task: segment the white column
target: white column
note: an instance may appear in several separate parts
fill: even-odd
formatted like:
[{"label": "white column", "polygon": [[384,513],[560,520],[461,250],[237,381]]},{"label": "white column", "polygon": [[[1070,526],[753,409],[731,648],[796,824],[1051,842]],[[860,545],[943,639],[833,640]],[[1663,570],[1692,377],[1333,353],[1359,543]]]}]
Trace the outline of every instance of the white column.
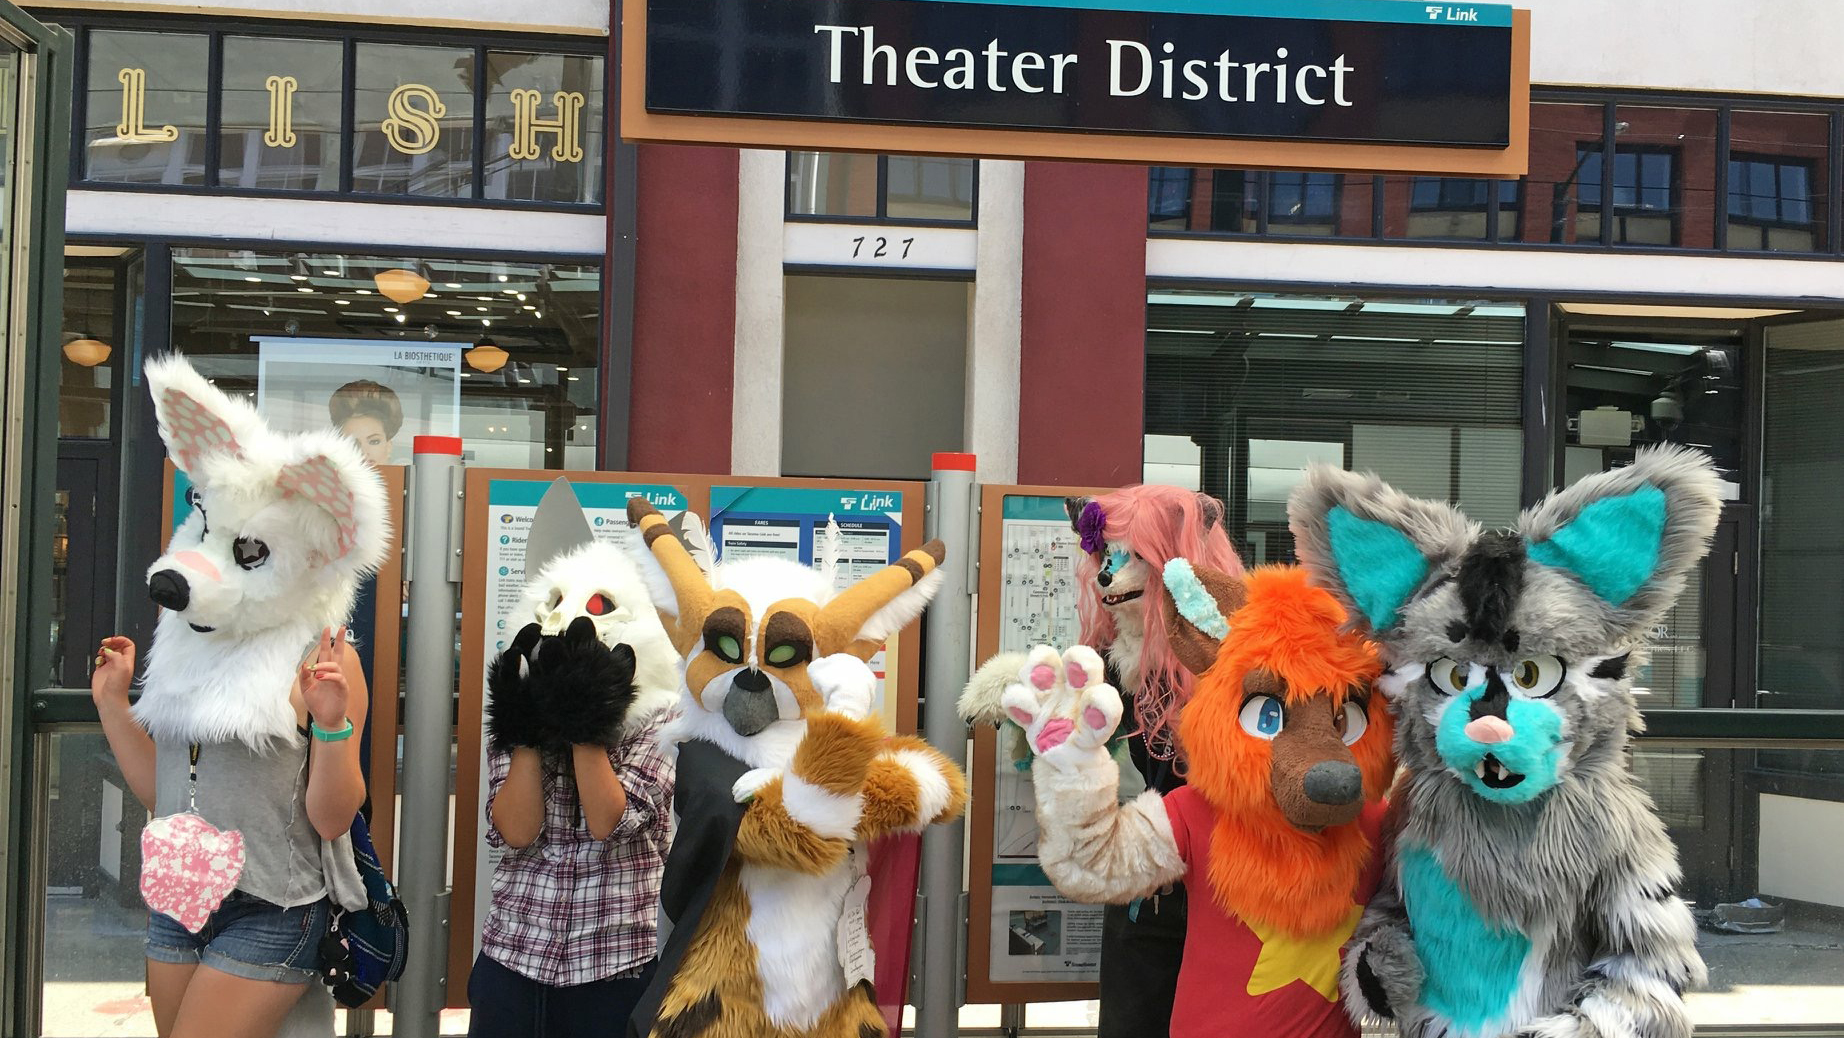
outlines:
[{"label": "white column", "polygon": [[785,153],[781,151],[742,150],[740,159],[731,473],[738,475],[777,476],[781,474],[784,328],[784,257]]},{"label": "white column", "polygon": [[1023,163],[1015,161],[982,160],[979,167],[977,262],[967,355],[965,414],[965,449],[978,457],[977,477],[981,482],[1013,483],[1017,480],[1019,428],[1024,189]]}]

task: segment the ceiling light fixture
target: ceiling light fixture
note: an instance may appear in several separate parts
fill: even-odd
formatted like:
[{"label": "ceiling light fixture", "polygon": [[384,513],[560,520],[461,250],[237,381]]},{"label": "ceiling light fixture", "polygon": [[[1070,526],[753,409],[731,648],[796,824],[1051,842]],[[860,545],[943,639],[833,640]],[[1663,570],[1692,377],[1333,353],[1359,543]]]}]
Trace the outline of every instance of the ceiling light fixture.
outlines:
[{"label": "ceiling light fixture", "polygon": [[395,268],[377,273],[373,279],[380,293],[399,303],[409,303],[421,298],[428,293],[431,286],[428,280],[415,272],[399,268]]},{"label": "ceiling light fixture", "polygon": [[490,373],[500,370],[508,362],[509,354],[490,339],[484,336],[463,356],[468,365],[481,372]]},{"label": "ceiling light fixture", "polygon": [[62,351],[65,357],[75,364],[85,367],[95,367],[108,360],[112,352],[112,347],[98,339],[82,336],[64,344]]}]

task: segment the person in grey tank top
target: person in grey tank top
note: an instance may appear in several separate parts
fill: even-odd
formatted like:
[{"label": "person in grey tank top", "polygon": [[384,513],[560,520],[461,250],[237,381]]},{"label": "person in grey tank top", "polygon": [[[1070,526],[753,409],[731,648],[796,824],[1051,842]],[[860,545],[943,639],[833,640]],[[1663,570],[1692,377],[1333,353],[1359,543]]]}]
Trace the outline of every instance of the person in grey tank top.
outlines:
[{"label": "person in grey tank top", "polygon": [[364,725],[368,699],[358,657],[340,629],[326,629],[306,654],[287,697],[298,722],[293,738],[273,739],[260,751],[237,739],[199,743],[153,736],[131,715],[128,692],[135,670],[136,646],[125,637],[104,640],[92,681],[92,694],[111,747],[134,794],[159,819],[194,813],[217,830],[242,834],[244,862],[233,889],[196,933],[160,912],[151,913],[147,950],[150,993],[160,1038],[274,1035],[315,975],[332,897],[356,882],[350,848],[342,843],[366,793],[356,739],[348,737]]}]

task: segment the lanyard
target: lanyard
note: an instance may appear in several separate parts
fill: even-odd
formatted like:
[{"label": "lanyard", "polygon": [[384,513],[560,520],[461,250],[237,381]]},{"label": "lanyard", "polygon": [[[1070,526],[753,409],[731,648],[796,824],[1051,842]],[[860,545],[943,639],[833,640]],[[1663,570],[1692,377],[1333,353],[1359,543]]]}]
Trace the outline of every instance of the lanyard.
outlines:
[{"label": "lanyard", "polygon": [[197,766],[200,752],[200,745],[196,742],[189,744],[189,775],[187,796],[188,800],[188,812],[196,813]]}]

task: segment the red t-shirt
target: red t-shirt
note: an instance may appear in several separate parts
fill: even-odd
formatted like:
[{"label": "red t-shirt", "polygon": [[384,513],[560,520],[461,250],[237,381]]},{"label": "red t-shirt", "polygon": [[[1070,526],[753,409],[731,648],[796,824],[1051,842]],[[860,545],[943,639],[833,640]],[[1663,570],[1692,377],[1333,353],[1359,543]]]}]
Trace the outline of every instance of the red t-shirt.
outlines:
[{"label": "red t-shirt", "polygon": [[1381,854],[1376,851],[1384,809],[1382,803],[1367,805],[1358,821],[1373,851],[1359,879],[1347,925],[1320,939],[1302,941],[1276,934],[1265,938],[1222,908],[1211,894],[1208,865],[1216,812],[1188,785],[1168,794],[1163,798],[1180,854],[1187,865],[1188,909],[1186,943],[1178,982],[1170,1031],[1171,1038],[1218,1038],[1225,1035],[1246,1035],[1264,1038],[1355,1038],[1357,1031],[1338,1000],[1337,978],[1341,948],[1354,929],[1363,904],[1373,894],[1381,875]]}]

